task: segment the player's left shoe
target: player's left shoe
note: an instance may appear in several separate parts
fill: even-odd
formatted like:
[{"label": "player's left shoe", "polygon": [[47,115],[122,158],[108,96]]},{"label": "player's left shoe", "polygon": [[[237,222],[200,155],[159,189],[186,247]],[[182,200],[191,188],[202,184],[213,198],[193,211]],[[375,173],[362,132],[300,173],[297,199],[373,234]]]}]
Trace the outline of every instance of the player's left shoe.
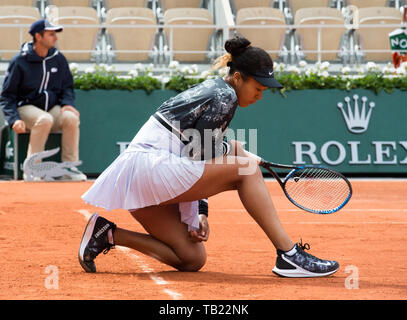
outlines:
[{"label": "player's left shoe", "polygon": [[298,242],[292,250],[294,252],[285,252],[277,249],[277,257],[276,264],[272,271],[276,274],[282,277],[290,277],[294,278],[309,277],[322,277],[330,275],[336,272],[339,268],[338,262],[329,260],[322,260],[304,251],[310,249],[309,243],[302,244],[302,239],[300,244]]},{"label": "player's left shoe", "polygon": [[94,260],[103,250],[104,255],[112,248],[114,247],[113,234],[116,229],[116,225],[115,224],[100,216],[96,213],[94,213],[89,220],[85,228],[80,245],[78,256],[79,262],[83,269],[87,272],[92,273],[96,272],[96,268]]}]

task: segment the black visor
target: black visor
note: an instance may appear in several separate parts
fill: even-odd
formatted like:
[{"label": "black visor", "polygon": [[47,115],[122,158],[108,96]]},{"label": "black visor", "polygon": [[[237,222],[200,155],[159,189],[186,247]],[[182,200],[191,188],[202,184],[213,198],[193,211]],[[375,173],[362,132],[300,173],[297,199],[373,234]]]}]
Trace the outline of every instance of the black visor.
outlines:
[{"label": "black visor", "polygon": [[283,88],[283,84],[282,86],[275,78],[273,69],[265,69],[267,70],[263,70],[255,72],[248,71],[244,71],[245,73],[253,78],[261,84],[267,87],[272,88],[279,88],[279,89]]},{"label": "black visor", "polygon": [[246,68],[243,68],[235,66],[233,62],[229,62],[228,61],[227,66],[237,68],[235,69],[241,70],[245,74],[252,77],[253,78],[258,82],[263,85],[270,88],[280,88],[278,89],[284,88],[274,77],[274,72],[273,67],[266,68],[258,71],[246,70]]}]

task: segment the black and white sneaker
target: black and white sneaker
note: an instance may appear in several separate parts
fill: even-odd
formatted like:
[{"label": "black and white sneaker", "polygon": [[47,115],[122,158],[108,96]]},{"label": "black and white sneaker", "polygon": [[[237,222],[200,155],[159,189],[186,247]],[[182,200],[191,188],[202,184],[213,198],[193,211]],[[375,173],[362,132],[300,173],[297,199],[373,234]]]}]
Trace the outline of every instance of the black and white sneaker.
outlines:
[{"label": "black and white sneaker", "polygon": [[80,245],[78,256],[79,262],[83,269],[87,272],[92,273],[96,272],[96,267],[94,261],[98,254],[102,252],[105,254],[112,248],[114,247],[113,234],[116,229],[116,225],[115,224],[100,216],[96,213],[94,213],[89,220],[85,228]]},{"label": "black and white sneaker", "polygon": [[301,239],[301,243],[297,243],[292,250],[285,252],[277,249],[277,257],[276,264],[272,271],[276,274],[282,277],[290,277],[294,278],[307,277],[321,277],[330,275],[336,272],[339,268],[338,262],[334,261],[320,259],[304,251],[311,249],[308,243],[303,244]]}]

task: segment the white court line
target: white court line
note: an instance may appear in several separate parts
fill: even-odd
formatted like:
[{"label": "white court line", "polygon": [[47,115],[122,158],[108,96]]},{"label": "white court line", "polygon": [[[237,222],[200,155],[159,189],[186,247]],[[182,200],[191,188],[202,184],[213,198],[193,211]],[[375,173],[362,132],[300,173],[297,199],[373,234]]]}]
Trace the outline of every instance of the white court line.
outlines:
[{"label": "white court line", "polygon": [[[132,253],[130,249],[125,247],[117,246],[115,248],[122,252],[127,256],[136,262],[143,272],[148,273],[150,277],[156,284],[160,286],[164,285],[168,285],[169,283],[161,277],[156,275],[154,269],[149,266],[138,254]],[[162,290],[174,300],[178,300],[183,298],[182,294],[166,288]],[[87,221],[88,221],[92,214],[88,210],[83,209],[75,211],[84,216]]]},{"label": "white court line", "polygon": [[180,293],[172,291],[173,290],[167,289],[162,290],[173,298],[173,300],[177,300],[182,299],[182,295]]}]

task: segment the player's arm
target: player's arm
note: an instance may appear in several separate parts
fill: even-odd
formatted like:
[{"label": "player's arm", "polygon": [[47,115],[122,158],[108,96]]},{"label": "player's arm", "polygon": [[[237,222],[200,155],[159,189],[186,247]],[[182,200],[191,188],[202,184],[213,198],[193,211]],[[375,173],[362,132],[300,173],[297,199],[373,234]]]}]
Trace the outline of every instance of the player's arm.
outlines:
[{"label": "player's arm", "polygon": [[191,240],[195,242],[198,242],[207,241],[209,237],[210,230],[208,221],[206,216],[200,213],[199,218],[199,222],[200,226],[199,230],[192,230],[189,232]]},{"label": "player's arm", "polygon": [[210,227],[209,229],[208,216],[208,199],[202,199],[198,201],[198,211],[199,215],[200,229],[196,231],[190,231],[190,236],[192,241],[196,242],[207,241],[209,237]]},{"label": "player's arm", "polygon": [[235,156],[248,157],[250,157],[256,160],[258,164],[260,163],[261,159],[260,157],[246,150],[241,142],[236,140],[231,140],[226,142],[229,144],[230,151],[227,154]]}]

